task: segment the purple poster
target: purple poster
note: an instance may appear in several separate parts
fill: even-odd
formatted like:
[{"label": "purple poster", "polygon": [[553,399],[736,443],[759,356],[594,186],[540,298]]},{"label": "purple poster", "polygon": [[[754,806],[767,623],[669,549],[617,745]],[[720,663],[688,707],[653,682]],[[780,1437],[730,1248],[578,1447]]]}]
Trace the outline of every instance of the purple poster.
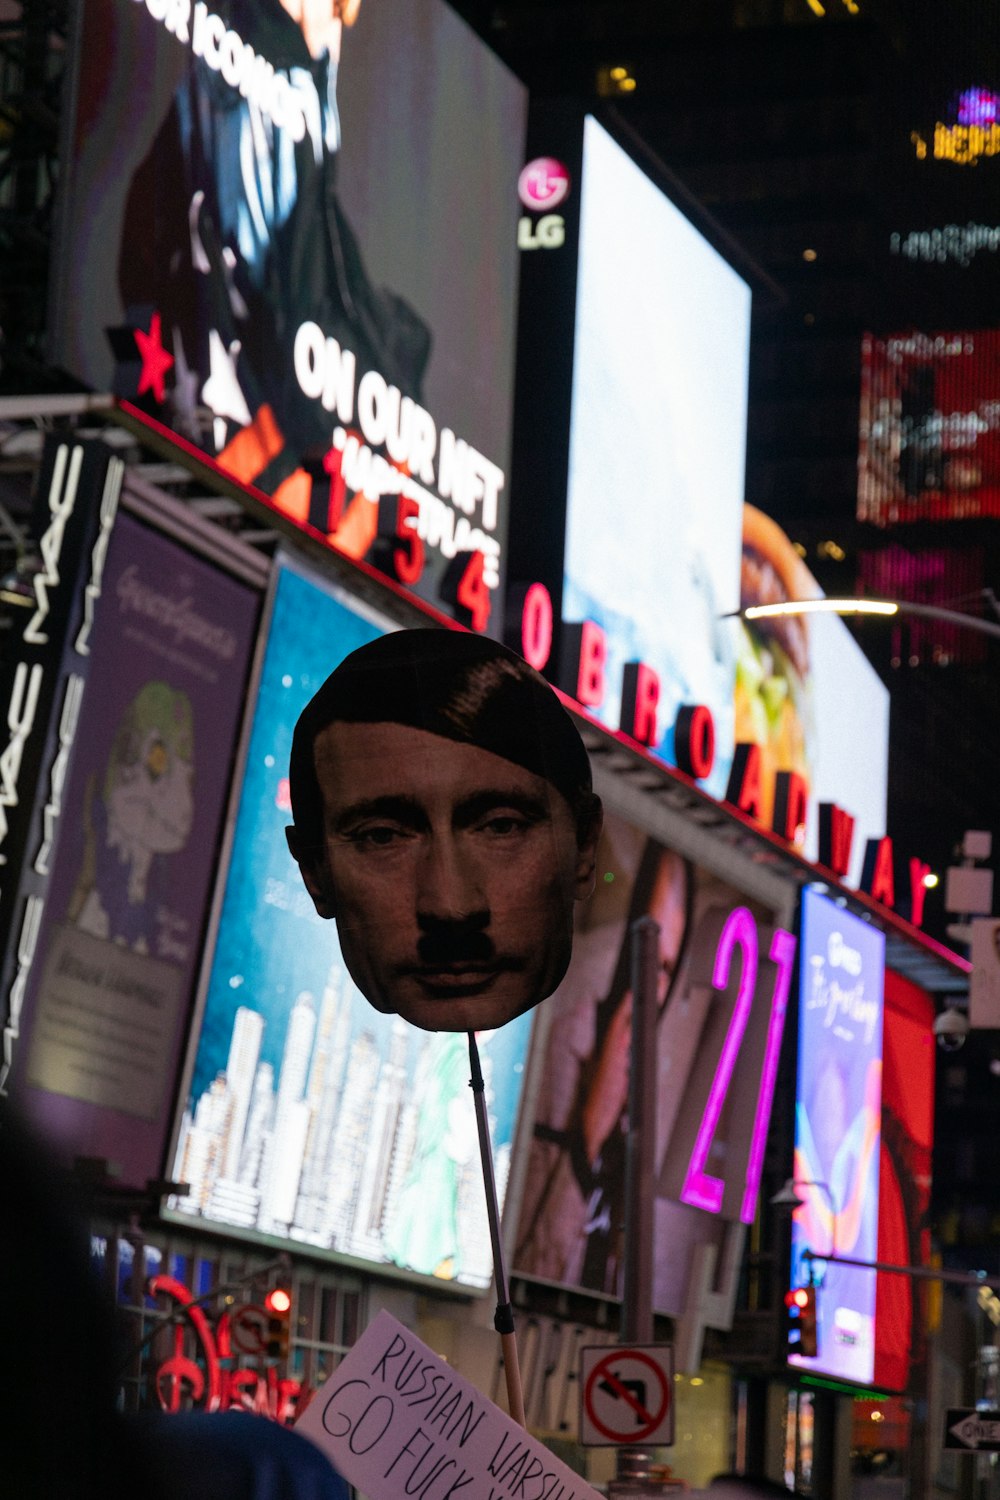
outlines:
[{"label": "purple poster", "polygon": [[71,813],[63,821],[26,1008],[26,1039],[13,1085],[25,1109],[58,1149],[120,1164],[122,1183],[141,1183],[161,1170],[172,1091],[217,860],[217,852],[259,603],[257,593],[130,517],[122,516],[112,535],[104,575],[103,594],[92,637],[92,659],[64,804]]},{"label": "purple poster", "polygon": [[[794,1182],[802,1205],[794,1212],[792,1240],[792,1285],[804,1285],[811,1276],[804,1250],[872,1262],[877,1261],[884,967],[884,934],[809,888],[803,894]],[[848,1380],[870,1383],[874,1375],[876,1271],[814,1260],[810,1268],[817,1291],[817,1352],[815,1357],[793,1356],[791,1363]]]}]

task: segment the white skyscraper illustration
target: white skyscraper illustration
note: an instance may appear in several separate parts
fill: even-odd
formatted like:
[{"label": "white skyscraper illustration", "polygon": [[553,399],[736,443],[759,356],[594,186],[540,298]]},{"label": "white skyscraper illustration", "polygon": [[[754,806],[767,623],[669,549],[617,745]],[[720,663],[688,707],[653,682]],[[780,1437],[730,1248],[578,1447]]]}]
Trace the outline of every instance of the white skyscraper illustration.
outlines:
[{"label": "white skyscraper illustration", "polygon": [[303,1099],[316,1026],[316,1016],[313,997],[307,990],[299,995],[290,1015],[279,1076],[273,1132],[266,1155],[262,1184],[260,1227],[266,1230],[287,1228],[293,1216],[302,1166],[308,1125],[308,1106]]},{"label": "white skyscraper illustration", "polygon": [[241,1005],[236,1013],[226,1069],[226,1080],[232,1105],[222,1171],[225,1178],[236,1180],[239,1175],[240,1162],[251,1098],[264,1028],[264,1018],[257,1012]]}]

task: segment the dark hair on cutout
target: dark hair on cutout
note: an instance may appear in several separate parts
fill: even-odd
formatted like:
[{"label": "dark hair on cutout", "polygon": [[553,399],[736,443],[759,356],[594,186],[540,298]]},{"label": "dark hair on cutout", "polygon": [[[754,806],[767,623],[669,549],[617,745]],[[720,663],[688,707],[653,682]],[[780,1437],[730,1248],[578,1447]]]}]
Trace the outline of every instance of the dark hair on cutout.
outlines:
[{"label": "dark hair on cutout", "polygon": [[406,725],[490,751],[547,780],[562,794],[574,815],[581,843],[596,809],[590,765],[579,731],[547,681],[514,652],[487,637],[445,629],[403,630],[380,637],[350,653],[330,675],[300,714],[294,731],[289,772],[291,806],[299,849],[317,848],[322,842],[323,801],[315,766],[316,737],[332,723],[392,723]]}]

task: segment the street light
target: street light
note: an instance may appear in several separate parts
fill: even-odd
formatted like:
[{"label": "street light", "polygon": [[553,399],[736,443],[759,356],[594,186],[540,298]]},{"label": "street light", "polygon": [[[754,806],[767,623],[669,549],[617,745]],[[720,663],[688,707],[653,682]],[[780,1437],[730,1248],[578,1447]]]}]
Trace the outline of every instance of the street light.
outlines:
[{"label": "street light", "polygon": [[[807,1179],[796,1179],[790,1176],[779,1190],[769,1199],[771,1206],[788,1207],[797,1210],[806,1206],[809,1199],[799,1193],[798,1188],[816,1188],[825,1194],[830,1210],[830,1248],[829,1255],[833,1256],[836,1252],[836,1224],[837,1212],[831,1188],[823,1181]],[[824,1257],[813,1254],[811,1259],[821,1261]]]},{"label": "street light", "polygon": [[947,622],[1000,639],[1000,623],[946,608],[903,601],[882,600],[869,598],[815,598],[754,605],[727,613],[722,618],[735,618],[751,621],[782,616],[816,614],[895,616],[908,615]]}]

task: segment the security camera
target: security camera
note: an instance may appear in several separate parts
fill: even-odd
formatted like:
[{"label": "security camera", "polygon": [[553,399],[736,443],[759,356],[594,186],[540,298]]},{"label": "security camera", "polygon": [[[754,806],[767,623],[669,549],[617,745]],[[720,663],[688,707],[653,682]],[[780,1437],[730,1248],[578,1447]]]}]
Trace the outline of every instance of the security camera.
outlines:
[{"label": "security camera", "polygon": [[950,1007],[935,1017],[932,1028],[939,1047],[944,1051],[951,1052],[957,1051],[964,1045],[970,1028],[967,1014],[954,1007]]}]

